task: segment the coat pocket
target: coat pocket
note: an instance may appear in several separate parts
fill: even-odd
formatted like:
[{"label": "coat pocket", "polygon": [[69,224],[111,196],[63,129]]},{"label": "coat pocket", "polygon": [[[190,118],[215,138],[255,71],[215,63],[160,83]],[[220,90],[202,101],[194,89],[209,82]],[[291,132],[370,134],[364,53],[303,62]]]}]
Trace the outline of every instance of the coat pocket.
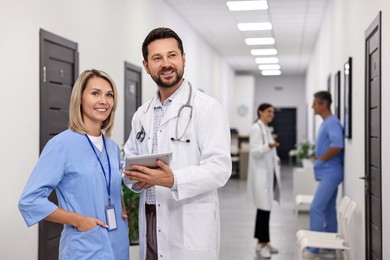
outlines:
[{"label": "coat pocket", "polygon": [[216,230],[217,223],[216,222],[216,217],[215,204],[209,203],[190,204],[184,205],[183,230],[184,242],[184,247],[189,250],[208,250],[215,246],[216,238],[217,237]]}]

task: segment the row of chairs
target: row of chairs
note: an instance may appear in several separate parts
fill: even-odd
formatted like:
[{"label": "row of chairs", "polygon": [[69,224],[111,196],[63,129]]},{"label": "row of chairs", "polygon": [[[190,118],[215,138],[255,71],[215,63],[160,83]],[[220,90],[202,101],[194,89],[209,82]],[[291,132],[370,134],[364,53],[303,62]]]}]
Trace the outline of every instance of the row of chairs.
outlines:
[{"label": "row of chairs", "polygon": [[356,202],[352,201],[348,196],[344,196],[341,200],[337,207],[337,220],[339,224],[338,233],[319,232],[307,230],[301,230],[297,231],[296,236],[296,247],[295,251],[297,260],[301,260],[305,249],[309,247],[327,249],[331,249],[342,250],[343,259],[351,260],[353,259],[352,252],[350,245],[350,224],[351,220],[356,208]]}]

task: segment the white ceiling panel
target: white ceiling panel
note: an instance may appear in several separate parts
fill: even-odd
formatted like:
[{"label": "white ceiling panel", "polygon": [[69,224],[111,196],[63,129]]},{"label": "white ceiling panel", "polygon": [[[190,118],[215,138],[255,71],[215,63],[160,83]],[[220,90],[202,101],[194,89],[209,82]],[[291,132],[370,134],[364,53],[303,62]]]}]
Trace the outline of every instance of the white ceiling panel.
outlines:
[{"label": "white ceiling panel", "polygon": [[[280,59],[281,70],[283,75],[303,75],[306,71],[311,53],[322,21],[322,18],[326,8],[327,0],[268,0],[269,9],[265,10],[230,12],[227,7],[225,0],[165,0],[179,15],[184,18],[196,32],[204,39],[238,72],[252,72],[259,75],[258,64],[255,63],[255,57],[250,54],[250,50],[254,48],[271,48],[271,45],[261,47],[257,46],[247,46],[245,43],[245,38],[261,37],[274,37],[276,42],[274,46],[278,51],[277,57]],[[243,22],[271,22],[273,26],[272,31],[240,32],[236,24]]]}]

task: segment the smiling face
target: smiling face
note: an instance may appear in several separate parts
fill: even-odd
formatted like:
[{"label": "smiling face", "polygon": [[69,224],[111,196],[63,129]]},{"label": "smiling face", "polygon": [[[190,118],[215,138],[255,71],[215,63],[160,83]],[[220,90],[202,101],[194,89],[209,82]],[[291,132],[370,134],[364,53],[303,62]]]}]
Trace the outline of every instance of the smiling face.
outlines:
[{"label": "smiling face", "polygon": [[87,128],[93,132],[98,129],[100,131],[103,122],[107,119],[111,112],[114,104],[114,92],[112,87],[108,81],[104,79],[99,77],[94,76],[89,79],[83,92],[81,101],[83,122]]},{"label": "smiling face", "polygon": [[272,107],[268,107],[268,108],[262,111],[260,109],[259,114],[259,116],[262,121],[263,122],[267,125],[272,122],[273,119],[275,115],[275,109]]},{"label": "smiling face", "polygon": [[183,78],[185,62],[185,54],[182,54],[178,46],[176,39],[172,38],[166,38],[153,41],[148,46],[148,54],[147,61],[143,61],[143,64],[148,74],[150,74],[152,78],[156,83],[159,87],[166,88],[172,88],[177,89],[181,83],[181,79]]}]

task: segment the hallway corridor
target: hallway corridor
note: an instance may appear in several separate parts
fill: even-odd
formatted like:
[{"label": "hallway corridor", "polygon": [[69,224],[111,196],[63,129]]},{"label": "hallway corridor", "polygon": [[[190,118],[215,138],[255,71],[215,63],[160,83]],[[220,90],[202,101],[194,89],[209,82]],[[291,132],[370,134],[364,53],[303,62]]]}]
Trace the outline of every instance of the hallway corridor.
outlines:
[{"label": "hallway corridor", "polygon": [[[219,194],[221,213],[221,251],[220,260],[258,260],[262,259],[255,251],[256,240],[253,238],[256,210],[247,199],[246,192],[246,180],[230,179],[226,185],[219,190]],[[279,205],[275,204],[271,213],[270,232],[271,244],[279,249],[279,253],[271,256],[273,260],[294,260],[294,254],[295,232],[299,229],[308,229],[309,218],[307,213],[300,213],[296,227],[294,221],[294,206],[292,186],[292,177],[293,167],[282,166],[281,179],[281,202]],[[330,259],[328,258],[316,258],[319,259]],[[337,259],[341,259],[338,255]]]}]

